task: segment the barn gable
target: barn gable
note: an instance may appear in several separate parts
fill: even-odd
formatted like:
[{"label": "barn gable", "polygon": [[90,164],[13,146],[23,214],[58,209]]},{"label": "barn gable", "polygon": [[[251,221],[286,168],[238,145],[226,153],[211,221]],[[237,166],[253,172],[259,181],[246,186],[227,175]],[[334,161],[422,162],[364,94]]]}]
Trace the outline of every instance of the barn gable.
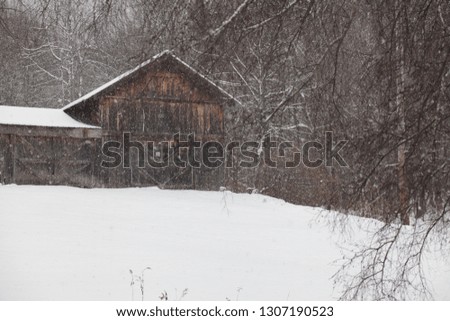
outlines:
[{"label": "barn gable", "polygon": [[[157,103],[195,103],[205,105],[223,105],[235,102],[233,97],[167,50],[160,54],[141,64],[73,102],[63,107],[64,111],[74,118],[85,123],[103,127],[108,130],[111,126],[111,122],[108,122],[108,111],[101,110],[101,106],[108,105],[111,98],[123,101],[122,105],[127,105],[129,109],[138,106],[129,101],[147,100],[147,106],[150,101]],[[157,110],[152,110],[151,114],[158,114]]]}]

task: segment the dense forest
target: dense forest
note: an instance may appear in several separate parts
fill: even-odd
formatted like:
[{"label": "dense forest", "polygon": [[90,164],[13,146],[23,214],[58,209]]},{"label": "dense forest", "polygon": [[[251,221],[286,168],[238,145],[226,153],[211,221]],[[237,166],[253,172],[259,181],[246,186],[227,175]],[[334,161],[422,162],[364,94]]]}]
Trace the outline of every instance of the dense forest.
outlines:
[{"label": "dense forest", "polygon": [[[449,242],[450,163],[450,3],[446,0],[377,0],[373,1],[339,0],[324,1],[310,0],[172,0],[88,0],[0,0],[0,74],[0,105],[61,107],[163,50],[170,50],[234,96],[240,103],[227,110],[227,140],[267,142],[269,138],[276,141],[290,142],[297,147],[311,141],[326,142],[326,132],[331,132],[335,143],[341,140],[347,142],[340,151],[347,165],[332,161],[319,167],[271,168],[262,163],[252,168],[234,167],[227,172],[227,188],[233,191],[264,193],[299,204],[315,206],[376,218],[389,224],[379,233],[378,245],[354,255],[368,267],[350,282],[347,298],[357,297],[363,289],[371,286],[379,297],[395,296],[410,283],[407,273],[420,267],[420,255],[431,232],[439,231],[444,246]],[[395,276],[384,274],[398,241],[398,230],[407,225],[415,225],[415,232],[403,246],[410,254],[395,264]],[[324,150],[315,157],[324,157]]]}]

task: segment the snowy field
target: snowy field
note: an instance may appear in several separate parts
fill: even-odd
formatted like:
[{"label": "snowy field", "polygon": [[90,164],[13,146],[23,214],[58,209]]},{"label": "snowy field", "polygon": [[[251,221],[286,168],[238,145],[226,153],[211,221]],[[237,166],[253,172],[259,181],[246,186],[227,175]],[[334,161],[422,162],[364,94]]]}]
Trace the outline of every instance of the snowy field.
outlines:
[{"label": "snowy field", "polygon": [[[144,272],[145,300],[157,300],[164,290],[170,300],[327,300],[337,298],[340,289],[333,286],[332,276],[338,268],[336,261],[343,257],[342,250],[349,241],[330,229],[328,217],[335,215],[314,208],[292,205],[276,199],[259,195],[235,194],[227,192],[171,191],[154,188],[110,189],[84,189],[60,187],[13,186],[0,186],[0,300],[141,300],[139,281],[132,287],[130,269],[139,276],[145,267],[152,267]],[[447,261],[431,256],[427,264],[436,300],[450,300],[450,269]],[[374,221],[352,218],[353,225],[349,240],[369,237],[366,226],[376,224]]]}]

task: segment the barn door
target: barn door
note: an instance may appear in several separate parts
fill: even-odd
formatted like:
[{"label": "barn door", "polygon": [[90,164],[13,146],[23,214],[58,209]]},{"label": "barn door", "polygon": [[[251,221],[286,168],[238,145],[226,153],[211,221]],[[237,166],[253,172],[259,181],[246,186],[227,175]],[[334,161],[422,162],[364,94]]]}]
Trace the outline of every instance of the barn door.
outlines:
[{"label": "barn door", "polygon": [[[169,161],[169,167],[155,168],[151,167],[146,161],[143,168],[139,167],[138,157],[138,153],[135,151],[130,153],[131,162],[130,163],[131,186],[158,186],[162,188],[170,188],[189,189],[194,187],[193,172],[191,167],[181,168],[177,167]],[[154,153],[158,153],[158,157],[166,157],[170,160],[174,157],[172,149],[162,148],[158,148]],[[152,156],[154,151],[149,151]]]},{"label": "barn door", "polygon": [[53,184],[54,169],[55,171],[53,156],[52,138],[28,137],[16,136],[14,159],[14,181],[18,184]]},{"label": "barn door", "polygon": [[93,156],[95,153],[93,141],[67,138],[31,137],[23,137],[17,136],[16,139],[14,161],[14,179],[17,184],[44,184],[71,185],[87,187],[93,185]]},{"label": "barn door", "polygon": [[93,186],[95,181],[93,173],[96,151],[96,146],[94,141],[90,140],[67,139],[61,140],[55,139],[54,144],[55,155],[57,155],[55,162],[55,181],[62,185],[67,184],[85,187]]}]

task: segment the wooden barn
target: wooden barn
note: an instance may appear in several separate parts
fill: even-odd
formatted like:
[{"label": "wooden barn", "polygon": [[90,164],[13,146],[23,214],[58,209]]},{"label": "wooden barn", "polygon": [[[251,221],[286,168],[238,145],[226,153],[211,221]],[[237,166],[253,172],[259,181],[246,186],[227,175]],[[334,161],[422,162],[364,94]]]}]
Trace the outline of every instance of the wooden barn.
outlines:
[{"label": "wooden barn", "polygon": [[191,166],[181,167],[171,164],[167,167],[157,168],[140,164],[140,148],[131,148],[129,166],[124,166],[123,161],[119,166],[109,167],[102,166],[105,159],[103,147],[108,142],[115,141],[124,144],[124,134],[139,143],[156,142],[144,153],[162,158],[170,156],[174,143],[174,135],[178,133],[183,140],[193,133],[197,142],[213,141],[224,142],[224,108],[235,102],[232,97],[171,53],[165,51],[64,107],[59,109],[28,107],[0,106],[0,183],[11,184],[69,185],[85,187],[102,187],[159,186],[167,188],[218,189],[224,182],[224,167],[211,169],[202,165],[197,169]]}]

